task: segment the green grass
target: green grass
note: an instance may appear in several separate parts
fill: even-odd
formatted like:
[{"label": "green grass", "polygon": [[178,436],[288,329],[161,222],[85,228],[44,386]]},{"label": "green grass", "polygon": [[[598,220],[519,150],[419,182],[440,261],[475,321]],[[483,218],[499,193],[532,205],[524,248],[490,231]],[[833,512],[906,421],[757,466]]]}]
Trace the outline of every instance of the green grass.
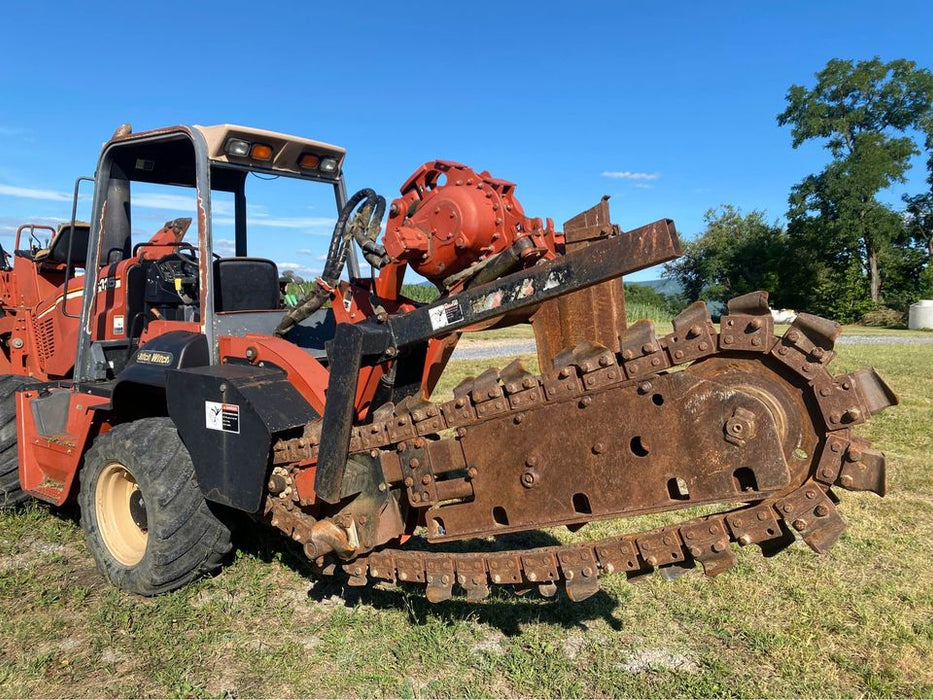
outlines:
[{"label": "green grass", "polygon": [[[580,604],[518,597],[501,590],[479,605],[456,599],[440,605],[428,604],[417,590],[343,589],[331,580],[313,581],[308,567],[287,541],[248,529],[231,564],[215,577],[155,599],[142,599],[111,589],[95,571],[73,513],[37,505],[16,514],[0,514],[0,697],[62,696],[558,696],[928,696],[933,692],[933,539],[933,345],[858,345],[841,347],[834,372],[876,365],[900,394],[902,402],[858,431],[888,453],[889,496],[842,492],[841,512],[850,527],[830,554],[819,558],[800,543],[770,560],[743,549],[735,569],[713,580],[693,572],[671,583],[656,576],[634,585],[617,575],[604,578],[604,591]],[[442,380],[442,393],[486,363],[456,363]],[[597,537],[619,526],[593,523],[576,534],[554,531],[562,540]]]}]

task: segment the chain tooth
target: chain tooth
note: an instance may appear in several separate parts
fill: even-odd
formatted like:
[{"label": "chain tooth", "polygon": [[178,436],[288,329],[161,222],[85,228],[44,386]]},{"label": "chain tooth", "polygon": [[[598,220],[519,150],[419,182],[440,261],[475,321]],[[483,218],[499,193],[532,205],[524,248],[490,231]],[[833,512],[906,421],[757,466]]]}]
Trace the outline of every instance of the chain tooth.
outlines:
[{"label": "chain tooth", "polygon": [[858,388],[861,399],[869,417],[886,409],[899,403],[899,398],[879,373],[873,367],[856,371],[848,375]]},{"label": "chain tooth", "polygon": [[673,332],[664,337],[663,343],[674,365],[683,364],[716,352],[715,327],[706,304],[702,301],[697,301],[686,308],[673,319]]},{"label": "chain tooth", "polygon": [[392,582],[397,580],[394,554],[396,550],[389,549],[371,553],[364,558],[368,561],[369,573],[375,578]]},{"label": "chain tooth", "polygon": [[639,553],[634,538],[626,537],[619,540],[610,542],[597,544],[595,550],[600,566],[605,573],[624,572],[632,572],[641,570],[645,565],[639,560]]},{"label": "chain tooth", "polygon": [[[562,354],[554,358],[554,374],[545,378],[544,385],[546,399],[551,402],[579,395],[583,392],[583,386],[576,366],[570,362],[563,364]],[[569,353],[568,358],[572,359]]]},{"label": "chain tooth", "polygon": [[446,555],[426,556],[425,562],[426,574],[426,596],[429,602],[436,603],[448,600],[452,597],[452,588],[456,577],[453,559]]},{"label": "chain tooth", "polygon": [[522,583],[522,569],[521,558],[516,552],[503,552],[490,554],[486,556],[486,563],[488,568],[490,580],[496,584],[517,584]]},{"label": "chain tooth", "polygon": [[773,335],[773,319],[769,311],[763,314],[732,314],[721,317],[720,324],[719,347],[724,351],[769,352],[776,341]]},{"label": "chain tooth", "polygon": [[455,563],[457,582],[465,591],[467,600],[471,602],[480,601],[489,595],[486,561],[484,555],[474,554],[456,556]]},{"label": "chain tooth", "polygon": [[829,485],[836,483],[840,473],[844,459],[850,444],[850,435],[848,429],[845,429],[828,434],[822,447],[814,474],[816,480]]},{"label": "chain tooth", "polygon": [[770,314],[769,300],[769,296],[768,292],[759,290],[732,298],[727,301],[727,310],[729,315],[746,314],[759,315]]},{"label": "chain tooth", "polygon": [[557,554],[567,594],[572,601],[577,602],[584,600],[598,592],[600,588],[597,563],[591,547],[587,546],[575,546],[560,549]]},{"label": "chain tooth", "polygon": [[730,534],[726,527],[724,516],[711,516],[700,521],[687,523],[680,526],[680,533],[687,548],[693,558],[701,563],[707,576],[713,577],[731,568],[736,562],[736,557],[730,546]]},{"label": "chain tooth", "polygon": [[359,587],[366,586],[369,582],[366,574],[368,567],[366,559],[359,559],[342,566],[342,568],[348,576],[347,585],[355,587]]},{"label": "chain tooth", "polygon": [[883,379],[873,370],[863,370],[837,377],[832,376],[822,367],[819,373],[813,379],[813,391],[828,430],[833,431],[863,423],[873,415],[889,407],[898,403],[898,398]]},{"label": "chain tooth", "polygon": [[675,528],[662,528],[662,529],[641,534],[636,540],[642,559],[652,567],[656,567],[680,562],[686,560],[679,531]]},{"label": "chain tooth", "polygon": [[620,336],[620,351],[626,376],[630,379],[637,379],[663,371],[671,366],[671,362],[666,352],[662,352],[662,347],[655,333],[654,323],[649,319],[641,319],[622,332]]},{"label": "chain tooth", "polygon": [[528,409],[542,402],[544,398],[538,378],[525,369],[520,359],[514,359],[500,374],[510,409],[514,411]]},{"label": "chain tooth", "polygon": [[774,507],[791,526],[815,552],[822,554],[828,551],[835,543],[845,528],[845,524],[835,507],[822,488],[814,482],[809,482],[802,487],[776,502]]},{"label": "chain tooth", "polygon": [[525,381],[532,380],[536,386],[537,382],[536,377],[526,370],[521,359],[516,358],[499,373],[499,377],[502,382],[506,392],[509,394],[515,394],[531,387],[530,382],[527,386]]},{"label": "chain tooth", "polygon": [[867,441],[854,437],[845,453],[836,483],[849,491],[869,491],[883,497],[886,492],[886,462],[884,454],[880,451],[873,449]]},{"label": "chain tooth", "polygon": [[521,563],[525,579],[531,583],[536,583],[540,584],[559,580],[558,563],[557,557],[555,553],[551,551],[540,551],[533,550],[521,554]]},{"label": "chain tooth", "polygon": [[801,313],[778,341],[774,343],[771,354],[810,382],[816,369],[827,366],[835,356],[834,347],[836,339],[841,332],[841,325],[811,314]]}]

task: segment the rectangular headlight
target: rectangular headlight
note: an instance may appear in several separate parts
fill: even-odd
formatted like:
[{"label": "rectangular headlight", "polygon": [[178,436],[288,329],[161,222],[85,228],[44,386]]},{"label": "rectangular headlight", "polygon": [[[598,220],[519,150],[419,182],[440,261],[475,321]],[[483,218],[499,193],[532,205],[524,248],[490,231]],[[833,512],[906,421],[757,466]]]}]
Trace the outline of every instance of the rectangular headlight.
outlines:
[{"label": "rectangular headlight", "polygon": [[225,147],[225,151],[228,155],[236,157],[246,157],[249,155],[251,146],[249,142],[238,138],[229,138],[226,143]]},{"label": "rectangular headlight", "polygon": [[320,171],[326,173],[333,173],[337,171],[337,160],[333,158],[323,158],[320,163]]}]

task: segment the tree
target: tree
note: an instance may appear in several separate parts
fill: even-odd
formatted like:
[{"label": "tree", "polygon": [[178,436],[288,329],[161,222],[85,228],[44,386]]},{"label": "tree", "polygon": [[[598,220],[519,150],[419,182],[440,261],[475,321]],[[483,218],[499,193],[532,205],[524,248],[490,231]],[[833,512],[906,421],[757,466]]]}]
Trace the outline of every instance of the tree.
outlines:
[{"label": "tree", "polygon": [[781,275],[786,253],[786,237],[780,225],[767,223],[764,212],[755,210],[746,215],[732,205],[723,205],[719,210],[709,209],[704,216],[706,228],[698,238],[684,244],[683,256],[666,265],[665,275],[676,279],[682,287],[684,296],[689,300],[725,301],[734,296],[758,290],[773,290],[780,304]]},{"label": "tree", "polygon": [[903,199],[906,205],[905,218],[906,230],[912,241],[923,248],[927,253],[930,262],[933,262],[933,190],[924,194],[912,196],[905,195]]},{"label": "tree", "polygon": [[[931,190],[923,194],[903,197],[906,207],[904,214],[905,224],[905,235],[910,243],[918,249],[923,252],[924,269],[915,274],[917,280],[918,296],[926,298],[933,297],[933,187],[931,185]],[[933,185],[933,157],[931,157],[931,173],[930,180]]]},{"label": "tree", "polygon": [[792,85],[787,94],[787,109],[778,116],[779,125],[790,125],[794,149],[811,139],[823,140],[833,159],[821,173],[809,176],[793,188],[789,200],[788,231],[791,242],[810,246],[818,242],[821,247],[809,251],[814,257],[813,264],[845,264],[844,270],[855,260],[868,281],[868,292],[873,303],[881,302],[884,279],[881,262],[902,230],[902,218],[877,199],[877,194],[896,182],[904,182],[911,156],[919,153],[912,131],[925,131],[927,148],[932,142],[929,127],[933,122],[933,74],[902,58],[886,64],[876,57],[868,61],[830,60],[818,74],[815,88]]}]

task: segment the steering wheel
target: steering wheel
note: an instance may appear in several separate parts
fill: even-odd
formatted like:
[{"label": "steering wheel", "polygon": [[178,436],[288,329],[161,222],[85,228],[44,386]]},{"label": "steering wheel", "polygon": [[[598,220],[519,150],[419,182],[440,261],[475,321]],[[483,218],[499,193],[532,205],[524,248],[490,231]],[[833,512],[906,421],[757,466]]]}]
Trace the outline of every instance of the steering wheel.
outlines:
[{"label": "steering wheel", "polygon": [[172,289],[185,304],[194,304],[198,299],[200,268],[198,261],[191,256],[176,252],[165,256],[154,263],[159,270],[159,274],[166,283],[172,285]]}]

